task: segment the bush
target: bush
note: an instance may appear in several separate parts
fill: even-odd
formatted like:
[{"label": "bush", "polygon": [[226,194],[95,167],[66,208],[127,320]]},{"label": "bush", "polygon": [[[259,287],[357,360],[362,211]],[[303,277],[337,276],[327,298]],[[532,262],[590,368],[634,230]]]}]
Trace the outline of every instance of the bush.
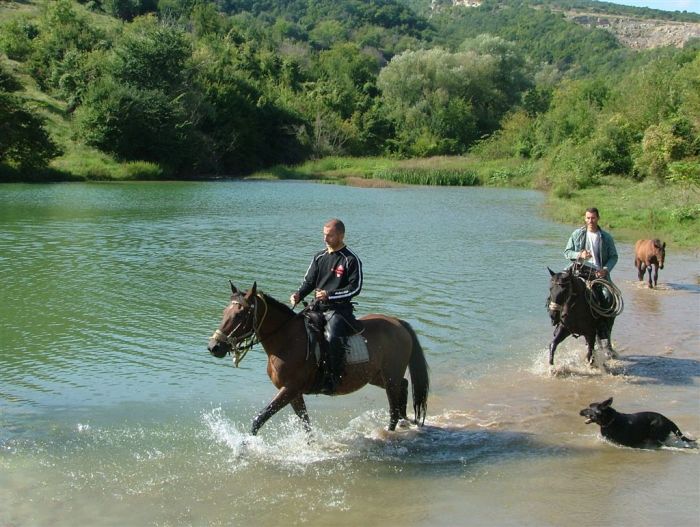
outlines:
[{"label": "bush", "polygon": [[670,181],[677,184],[682,184],[692,186],[700,186],[700,161],[695,160],[693,161],[673,162],[668,165],[669,172],[666,178]]},{"label": "bush", "polygon": [[47,166],[50,160],[60,154],[60,150],[44,128],[44,120],[36,116],[18,97],[0,90],[0,162],[13,164],[23,171],[33,170]]},{"label": "bush", "polygon": [[88,144],[115,155],[121,160],[148,161],[164,164],[176,170],[187,157],[192,146],[188,142],[188,124],[183,111],[178,104],[159,90],[142,90],[129,86],[120,85],[108,79],[99,82],[88,91],[84,103],[76,113],[76,128],[80,137]]},{"label": "bush", "polygon": [[18,61],[25,61],[31,53],[32,49],[32,41],[39,33],[37,25],[32,21],[21,18],[17,18],[6,23],[0,27],[0,51],[4,52],[10,59]]},{"label": "bush", "polygon": [[663,122],[657,125],[649,126],[645,132],[642,142],[642,152],[635,162],[635,167],[642,177],[651,177],[664,182],[669,174],[669,163],[679,160],[685,156],[693,153],[693,140],[688,123],[682,119]]}]

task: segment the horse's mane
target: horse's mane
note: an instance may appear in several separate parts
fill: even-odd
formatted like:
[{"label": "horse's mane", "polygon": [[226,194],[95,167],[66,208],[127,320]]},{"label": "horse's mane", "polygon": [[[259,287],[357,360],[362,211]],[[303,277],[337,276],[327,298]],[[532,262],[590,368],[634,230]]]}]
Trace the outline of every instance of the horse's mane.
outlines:
[{"label": "horse's mane", "polygon": [[296,314],[289,306],[281,302],[269,295],[261,291],[257,292],[264,298],[265,302],[279,310],[293,316]]}]

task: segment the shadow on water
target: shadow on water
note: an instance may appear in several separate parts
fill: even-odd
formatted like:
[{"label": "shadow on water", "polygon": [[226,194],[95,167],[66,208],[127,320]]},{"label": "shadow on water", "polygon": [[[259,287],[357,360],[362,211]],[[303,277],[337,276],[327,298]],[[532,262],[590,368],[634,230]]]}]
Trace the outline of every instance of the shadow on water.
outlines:
[{"label": "shadow on water", "polygon": [[637,355],[631,355],[622,357],[624,363],[621,370],[624,375],[637,378],[631,382],[638,384],[692,385],[700,375],[700,361],[695,359]]},{"label": "shadow on water", "polygon": [[431,471],[442,474],[462,470],[464,466],[485,463],[490,464],[527,458],[532,458],[571,455],[573,449],[569,446],[554,446],[538,441],[533,433],[502,430],[483,430],[450,426],[425,425],[411,434],[410,440],[402,442],[407,454],[404,459],[406,465],[414,465],[424,471],[428,465]]},{"label": "shadow on water", "polygon": [[700,293],[700,284],[676,283],[666,283],[666,288],[676,291],[681,291],[693,293]]}]

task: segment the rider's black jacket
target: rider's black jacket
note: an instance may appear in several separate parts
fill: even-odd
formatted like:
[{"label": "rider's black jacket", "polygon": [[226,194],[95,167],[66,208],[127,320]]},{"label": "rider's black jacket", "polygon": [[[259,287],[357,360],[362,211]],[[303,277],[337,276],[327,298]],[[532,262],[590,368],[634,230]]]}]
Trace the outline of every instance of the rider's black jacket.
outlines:
[{"label": "rider's black jacket", "polygon": [[327,307],[349,304],[350,300],[361,291],[363,279],[362,268],[362,263],[355,253],[346,246],[339,250],[332,252],[325,250],[319,252],[313,258],[302,283],[297,292],[301,300],[316,288],[327,291],[329,298]]}]

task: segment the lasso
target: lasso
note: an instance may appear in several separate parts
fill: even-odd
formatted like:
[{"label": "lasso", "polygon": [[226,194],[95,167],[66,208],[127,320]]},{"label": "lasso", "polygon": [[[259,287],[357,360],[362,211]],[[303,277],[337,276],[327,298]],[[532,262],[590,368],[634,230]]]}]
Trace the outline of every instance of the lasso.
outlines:
[{"label": "lasso", "polygon": [[[598,278],[590,281],[586,281],[586,299],[589,304],[591,310],[596,316],[608,318],[617,317],[623,312],[624,304],[621,290],[614,284],[610,281],[602,278]],[[608,307],[602,307],[593,291],[593,286],[599,285],[603,288],[607,288],[612,299],[612,304]]]}]

